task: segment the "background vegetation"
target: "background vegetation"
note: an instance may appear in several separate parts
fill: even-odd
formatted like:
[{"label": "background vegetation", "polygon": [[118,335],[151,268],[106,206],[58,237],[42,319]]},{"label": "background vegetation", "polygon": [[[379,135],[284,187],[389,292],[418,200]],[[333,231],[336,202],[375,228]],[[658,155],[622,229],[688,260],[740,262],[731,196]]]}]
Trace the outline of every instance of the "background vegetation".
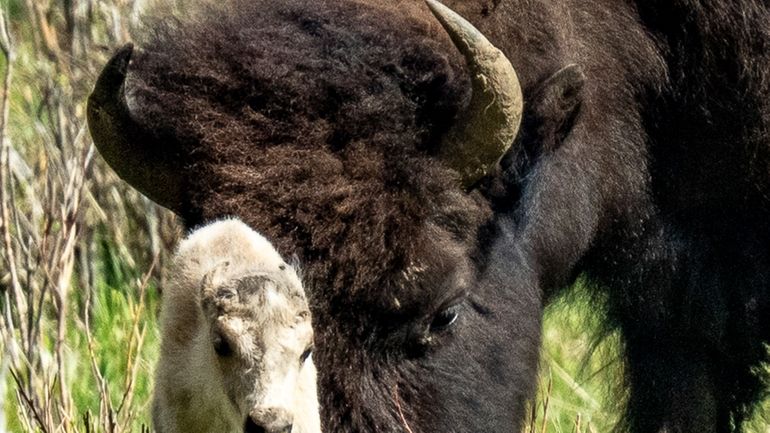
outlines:
[{"label": "background vegetation", "polygon": [[[155,206],[121,182],[94,151],[85,122],[85,101],[99,70],[115,47],[130,39],[131,29],[137,27],[141,11],[148,6],[141,0],[0,0],[0,432],[146,432],[153,366],[158,350],[157,314],[166,261],[181,232],[172,214]],[[534,404],[526,432],[609,432],[621,401],[607,399],[609,387],[618,381],[621,362],[617,358],[618,339],[613,335],[594,346],[590,331],[596,329],[596,318],[589,313],[597,307],[574,299],[553,304],[546,314],[544,359],[539,398]],[[751,433],[770,433],[770,423],[760,415],[770,413],[768,404],[751,424]]]}]

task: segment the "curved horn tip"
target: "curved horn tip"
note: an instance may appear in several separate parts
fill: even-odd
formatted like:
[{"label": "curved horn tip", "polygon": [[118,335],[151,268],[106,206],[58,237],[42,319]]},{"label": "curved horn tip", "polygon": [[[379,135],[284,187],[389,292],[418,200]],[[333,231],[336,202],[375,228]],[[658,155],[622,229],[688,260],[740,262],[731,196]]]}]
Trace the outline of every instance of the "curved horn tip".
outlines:
[{"label": "curved horn tip", "polygon": [[134,44],[132,42],[128,42],[116,51],[108,65],[118,68],[121,72],[125,73],[128,64],[130,60],[133,53],[134,48]]},{"label": "curved horn tip", "polygon": [[436,0],[425,0],[425,2],[431,11],[435,16],[440,17],[446,19],[452,19],[456,20],[458,19],[462,19],[462,17],[451,9],[442,3]]},{"label": "curved horn tip", "polygon": [[427,6],[442,26],[448,33],[455,44],[462,51],[469,49],[471,45],[478,45],[482,44],[491,46],[491,44],[483,34],[474,26],[459,14],[437,0],[425,0]]},{"label": "curved horn tip", "polygon": [[106,64],[95,85],[93,92],[89,97],[93,100],[100,100],[111,99],[113,96],[112,92],[114,88],[120,87],[125,79],[130,61],[132,57],[134,48],[133,43],[129,42],[119,48]]}]

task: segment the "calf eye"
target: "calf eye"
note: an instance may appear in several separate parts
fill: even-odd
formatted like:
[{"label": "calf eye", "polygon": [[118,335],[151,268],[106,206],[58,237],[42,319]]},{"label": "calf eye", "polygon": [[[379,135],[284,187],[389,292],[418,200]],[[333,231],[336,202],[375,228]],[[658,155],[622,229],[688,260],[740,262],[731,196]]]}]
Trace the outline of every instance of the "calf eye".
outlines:
[{"label": "calf eye", "polygon": [[460,305],[454,305],[453,306],[446,308],[442,310],[434,316],[429,328],[429,332],[439,332],[447,329],[455,323],[459,315]]},{"label": "calf eye", "polygon": [[312,352],[313,347],[311,346],[312,347],[308,347],[301,355],[299,359],[300,363],[300,365],[304,364],[304,363],[311,354]]}]

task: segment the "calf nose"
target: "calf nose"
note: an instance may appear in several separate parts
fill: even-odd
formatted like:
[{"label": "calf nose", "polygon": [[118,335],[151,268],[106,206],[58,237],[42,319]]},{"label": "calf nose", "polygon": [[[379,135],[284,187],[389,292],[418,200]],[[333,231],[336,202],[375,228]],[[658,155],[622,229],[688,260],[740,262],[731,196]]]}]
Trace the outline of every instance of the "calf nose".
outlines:
[{"label": "calf nose", "polygon": [[244,429],[244,433],[291,433],[292,428],[292,424],[281,426],[273,426],[269,428],[261,425],[258,425],[253,419],[249,417],[246,421]]},{"label": "calf nose", "polygon": [[275,408],[269,408],[267,409],[257,409],[253,411],[246,420],[244,428],[244,433],[291,433],[292,427],[291,419],[287,411]]}]

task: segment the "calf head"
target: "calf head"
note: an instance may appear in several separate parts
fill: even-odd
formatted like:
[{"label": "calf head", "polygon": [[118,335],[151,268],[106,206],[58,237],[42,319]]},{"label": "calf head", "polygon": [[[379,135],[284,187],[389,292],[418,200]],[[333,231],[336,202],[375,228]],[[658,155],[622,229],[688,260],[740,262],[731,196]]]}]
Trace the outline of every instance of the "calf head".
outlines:
[{"label": "calf head", "polygon": [[251,274],[227,280],[227,262],[207,274],[201,286],[201,305],[209,324],[211,344],[229,399],[246,414],[245,431],[281,433],[291,431],[300,378],[306,366],[312,347],[312,331],[308,307],[296,274],[286,265],[282,272]]}]

